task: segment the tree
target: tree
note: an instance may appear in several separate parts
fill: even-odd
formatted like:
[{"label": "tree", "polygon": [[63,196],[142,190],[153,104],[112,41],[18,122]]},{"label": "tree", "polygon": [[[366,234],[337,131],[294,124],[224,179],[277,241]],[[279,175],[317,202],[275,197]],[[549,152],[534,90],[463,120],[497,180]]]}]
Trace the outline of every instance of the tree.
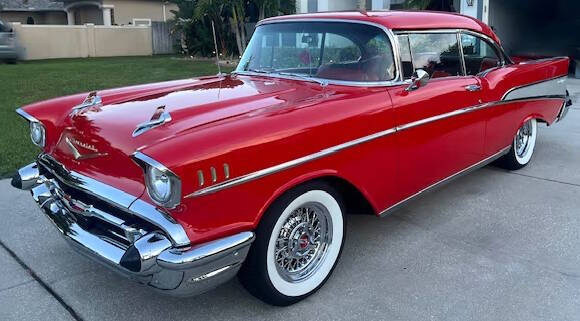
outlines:
[{"label": "tree", "polygon": [[429,5],[431,1],[432,0],[407,0],[404,5],[406,8],[413,9],[417,9],[422,10],[426,9]]},{"label": "tree", "polygon": [[245,4],[243,0],[232,0],[229,5],[231,12],[230,25],[235,35],[235,37],[239,55],[241,56],[245,50],[247,42],[246,41],[246,31],[245,27],[246,21],[246,9]]},{"label": "tree", "polygon": [[424,10],[447,11],[452,12],[456,11],[453,5],[453,0],[407,0],[405,3],[405,7],[408,8]]},{"label": "tree", "polygon": [[225,12],[230,1],[224,0],[197,0],[197,3],[195,7],[194,16],[197,20],[204,20],[204,18],[209,19],[210,26],[212,21],[214,22],[216,35],[217,40],[219,49],[222,53],[227,52],[227,44],[225,38],[227,34],[225,31],[226,27],[226,17]]},{"label": "tree", "polygon": [[204,56],[211,56],[214,51],[211,23],[214,22],[219,54],[242,54],[247,46],[248,38],[247,24],[251,21],[255,22],[270,16],[295,13],[295,0],[170,0],[169,1],[178,5],[180,11],[172,11],[175,15],[175,24],[174,31],[180,33],[184,50],[187,54],[200,54]]},{"label": "tree", "polygon": [[275,16],[283,14],[291,14],[296,12],[295,1],[289,0],[253,0],[254,4],[257,6],[259,14],[258,15],[258,21],[266,18],[267,17]]},{"label": "tree", "polygon": [[197,4],[197,0],[170,0],[171,2],[176,4],[179,10],[175,11],[175,10],[172,11],[175,17],[173,21],[174,24],[171,32],[179,34],[180,42],[179,47],[185,54],[209,56],[214,51],[213,40],[211,36],[211,31],[203,20],[198,19],[194,14]]}]

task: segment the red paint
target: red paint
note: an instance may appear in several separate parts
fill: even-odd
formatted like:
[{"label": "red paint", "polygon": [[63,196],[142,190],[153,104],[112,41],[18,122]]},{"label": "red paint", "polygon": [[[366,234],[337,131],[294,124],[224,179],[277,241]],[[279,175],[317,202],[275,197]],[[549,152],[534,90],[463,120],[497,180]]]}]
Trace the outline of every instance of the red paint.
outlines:
[{"label": "red paint", "polygon": [[[323,87],[316,83],[255,76],[232,76],[191,79],[100,91],[104,106],[91,109],[71,119],[68,115],[72,107],[83,100],[87,93],[27,105],[24,110],[42,121],[48,130],[46,150],[67,167],[151,202],[144,190],[143,171],[131,161],[130,155],[139,150],[162,163],[176,173],[182,180],[182,196],[199,190],[197,170],[203,171],[206,183],[203,187],[212,186],[210,168],[216,168],[219,183],[224,181],[223,163],[228,163],[231,179],[311,154],[324,149],[392,128],[478,104],[499,101],[510,88],[566,75],[568,61],[563,59],[529,64],[511,65],[496,69],[483,77],[450,77],[431,80],[428,85],[412,92],[405,91],[406,85],[386,87],[354,87],[334,85]],[[555,120],[564,99],[540,99],[505,104],[433,122],[398,132],[268,176],[197,198],[184,198],[180,207],[170,213],[185,229],[192,242],[197,243],[245,230],[255,229],[267,207],[285,191],[307,180],[329,176],[343,179],[359,189],[378,213],[420,190],[497,152],[510,144],[518,127],[530,116],[551,123]],[[292,16],[271,19],[326,18],[368,21],[395,29],[463,28],[477,31],[498,39],[488,27],[476,20],[457,15],[419,12],[354,13],[350,12]],[[93,146],[108,156],[76,161],[63,143],[67,136]],[[171,122],[134,138],[130,135],[137,125],[150,119],[157,107],[164,105],[172,117]],[[478,92],[467,92],[464,86],[478,83],[483,89]]]}]

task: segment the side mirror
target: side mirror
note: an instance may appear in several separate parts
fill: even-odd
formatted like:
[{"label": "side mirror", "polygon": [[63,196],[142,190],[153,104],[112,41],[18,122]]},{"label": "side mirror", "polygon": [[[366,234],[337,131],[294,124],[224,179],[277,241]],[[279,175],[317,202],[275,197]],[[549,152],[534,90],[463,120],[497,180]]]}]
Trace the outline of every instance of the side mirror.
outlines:
[{"label": "side mirror", "polygon": [[413,74],[412,78],[411,79],[411,84],[406,89],[406,91],[413,91],[427,85],[428,82],[430,78],[430,75],[425,71],[421,69],[417,69]]}]

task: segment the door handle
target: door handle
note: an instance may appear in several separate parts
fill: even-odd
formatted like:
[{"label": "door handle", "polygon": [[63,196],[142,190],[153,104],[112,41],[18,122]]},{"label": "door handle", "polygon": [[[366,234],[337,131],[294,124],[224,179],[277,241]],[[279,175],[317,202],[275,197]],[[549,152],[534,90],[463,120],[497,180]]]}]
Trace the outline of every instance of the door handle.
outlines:
[{"label": "door handle", "polygon": [[472,92],[479,91],[481,90],[481,86],[477,84],[471,84],[473,85],[469,85],[465,86],[465,89],[468,91]]}]

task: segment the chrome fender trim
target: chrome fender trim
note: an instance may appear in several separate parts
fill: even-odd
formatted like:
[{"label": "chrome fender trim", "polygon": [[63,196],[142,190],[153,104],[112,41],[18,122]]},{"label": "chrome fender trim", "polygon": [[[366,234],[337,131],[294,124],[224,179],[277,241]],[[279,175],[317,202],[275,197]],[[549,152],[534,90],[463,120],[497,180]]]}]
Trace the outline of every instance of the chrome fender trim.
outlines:
[{"label": "chrome fender trim", "polygon": [[384,210],[379,213],[379,216],[383,217],[389,215],[397,209],[419,196],[438,187],[442,186],[458,178],[468,174],[491,163],[509,152],[511,145],[502,149],[498,152],[487,158],[464,169],[448,177],[429,186],[406,198]]},{"label": "chrome fender trim", "polygon": [[224,181],[214,185],[199,189],[185,196],[185,198],[194,198],[213,193],[261,178],[324,157],[334,154],[345,149],[349,148],[402,131],[437,121],[485,109],[517,102],[533,101],[547,99],[564,100],[564,97],[550,95],[548,96],[541,96],[521,98],[484,103],[459,109],[446,113],[403,124],[372,134],[362,137],[337,145],[325,149],[318,152],[295,159],[273,166]]}]

